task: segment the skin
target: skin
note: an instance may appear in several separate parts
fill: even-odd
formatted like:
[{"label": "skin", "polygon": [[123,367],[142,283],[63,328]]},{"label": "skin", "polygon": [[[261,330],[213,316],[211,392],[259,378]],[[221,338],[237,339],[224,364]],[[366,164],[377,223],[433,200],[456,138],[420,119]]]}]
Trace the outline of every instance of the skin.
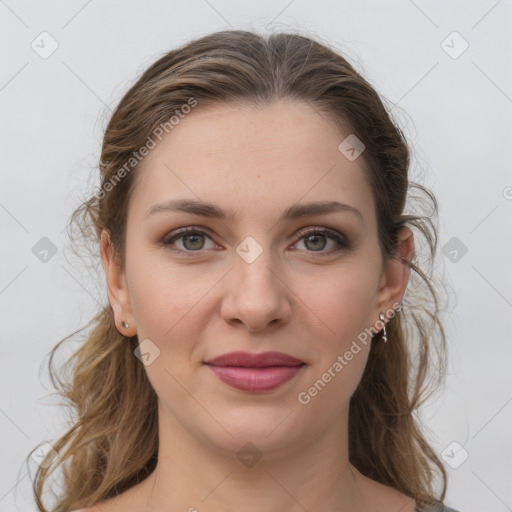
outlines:
[{"label": "skin", "polygon": [[[379,316],[400,303],[408,281],[409,269],[395,260],[385,262],[379,249],[374,201],[365,175],[363,155],[351,162],[337,148],[347,135],[305,103],[294,100],[281,100],[265,107],[217,105],[192,111],[143,161],[128,211],[125,269],[117,263],[106,231],[102,234],[101,251],[110,300],[119,332],[129,336],[138,335],[139,342],[149,337],[161,353],[145,370],[159,398],[159,453],[157,469],[144,481],[115,498],[97,504],[88,511],[207,511],[242,510],[246,512],[351,511],[413,512],[415,501],[360,474],[348,461],[348,404],[363,374],[370,342],[305,406],[298,401],[298,393],[308,390],[366,328],[380,331]],[[291,381],[265,394],[240,391],[221,382],[203,361],[234,350],[285,352],[307,363]],[[152,205],[177,198],[207,201],[234,212],[235,218],[222,220],[166,210],[144,218]],[[277,222],[282,212],[296,203],[331,200],[346,203],[362,213],[337,212]],[[327,234],[313,241],[298,231],[313,228],[331,228],[349,238],[349,247],[334,251],[339,244]],[[263,252],[250,264],[235,251],[246,237],[254,237]],[[263,456],[253,467],[246,467],[236,456],[245,443],[252,442]],[[207,234],[196,239],[176,238],[172,245],[177,253],[162,244],[179,229],[193,226]],[[400,230],[399,254],[410,261],[414,250],[411,230]]]}]

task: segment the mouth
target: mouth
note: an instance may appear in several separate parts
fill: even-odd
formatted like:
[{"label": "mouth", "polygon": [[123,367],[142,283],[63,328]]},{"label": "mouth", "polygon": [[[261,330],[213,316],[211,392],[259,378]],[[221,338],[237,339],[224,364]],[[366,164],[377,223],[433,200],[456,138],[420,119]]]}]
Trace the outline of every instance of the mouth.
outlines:
[{"label": "mouth", "polygon": [[292,379],[305,367],[306,363],[288,354],[277,352],[266,352],[258,354],[247,352],[233,352],[216,357],[205,363],[222,382],[236,389],[251,392],[264,392],[276,389]]},{"label": "mouth", "polygon": [[207,365],[221,381],[230,386],[240,390],[254,392],[271,391],[281,386],[296,376],[306,364],[302,364],[297,366],[284,366],[262,367],[255,368],[222,366]]}]

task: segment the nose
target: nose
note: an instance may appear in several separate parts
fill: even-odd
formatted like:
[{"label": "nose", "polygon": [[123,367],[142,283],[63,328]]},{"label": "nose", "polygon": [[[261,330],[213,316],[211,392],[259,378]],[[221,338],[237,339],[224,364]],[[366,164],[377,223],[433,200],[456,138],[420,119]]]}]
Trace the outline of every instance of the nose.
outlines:
[{"label": "nose", "polygon": [[234,258],[233,267],[224,280],[225,292],[221,309],[221,316],[233,326],[244,325],[248,331],[253,333],[268,330],[269,326],[275,328],[290,321],[292,310],[293,294],[286,284],[284,274],[271,259],[269,250],[264,250],[256,260],[250,263],[238,256]]}]

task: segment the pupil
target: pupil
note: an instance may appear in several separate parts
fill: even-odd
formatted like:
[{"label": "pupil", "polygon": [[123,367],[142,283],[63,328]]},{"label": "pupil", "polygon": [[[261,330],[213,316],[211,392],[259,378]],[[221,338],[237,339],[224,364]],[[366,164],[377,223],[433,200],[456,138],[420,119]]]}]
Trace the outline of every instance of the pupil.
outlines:
[{"label": "pupil", "polygon": [[[185,241],[192,239],[196,239],[192,241],[193,246],[195,241],[196,243],[198,239],[199,239],[200,235],[188,235],[184,237],[184,244],[186,247]],[[197,247],[191,247],[194,248],[199,248]]]},{"label": "pupil", "polygon": [[[307,239],[308,241],[312,239],[316,239],[323,238],[323,235],[310,235]],[[325,241],[324,244],[320,244],[323,246],[319,247],[316,247],[316,249],[323,249],[325,245]]]}]

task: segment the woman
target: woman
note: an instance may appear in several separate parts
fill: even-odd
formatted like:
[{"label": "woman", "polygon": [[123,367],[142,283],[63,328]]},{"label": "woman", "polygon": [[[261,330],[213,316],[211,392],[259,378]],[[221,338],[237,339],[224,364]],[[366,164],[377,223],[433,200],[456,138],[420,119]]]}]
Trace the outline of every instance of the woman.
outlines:
[{"label": "woman", "polygon": [[[85,236],[95,238],[105,273],[109,303],[94,319],[86,341],[74,355],[73,380],[62,391],[77,412],[76,424],[52,446],[59,456],[38,469],[34,485],[39,511],[47,511],[40,497],[52,471],[63,468],[64,488],[54,511],[262,511],[442,511],[447,479],[441,462],[425,438],[415,413],[432,385],[438,383],[443,373],[445,341],[435,287],[417,262],[412,232],[424,237],[433,255],[437,235],[431,218],[403,212],[412,186],[408,181],[409,151],[403,135],[391,120],[377,93],[337,51],[298,34],[278,34],[265,38],[251,32],[227,31],[205,36],[163,56],[147,70],[121,100],[105,131],[100,164],[101,188],[72,215]],[[435,197],[420,186],[435,208]],[[426,289],[431,301],[419,302]]]}]

